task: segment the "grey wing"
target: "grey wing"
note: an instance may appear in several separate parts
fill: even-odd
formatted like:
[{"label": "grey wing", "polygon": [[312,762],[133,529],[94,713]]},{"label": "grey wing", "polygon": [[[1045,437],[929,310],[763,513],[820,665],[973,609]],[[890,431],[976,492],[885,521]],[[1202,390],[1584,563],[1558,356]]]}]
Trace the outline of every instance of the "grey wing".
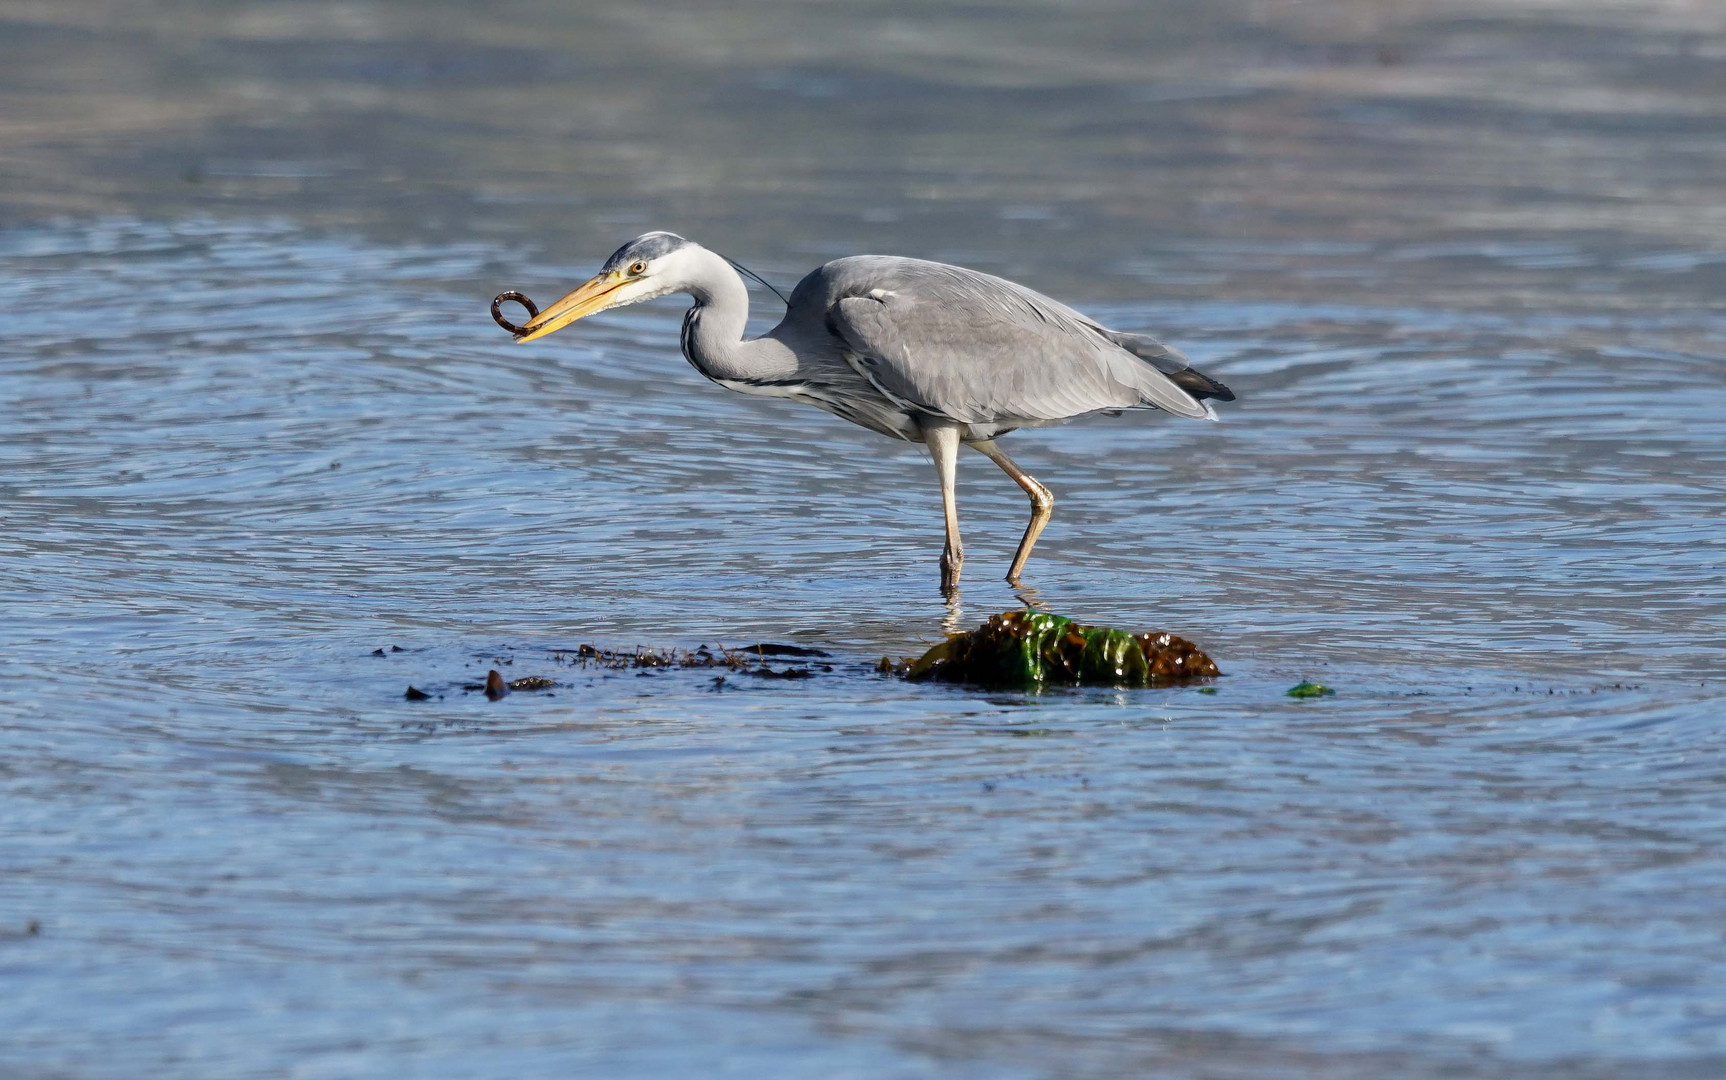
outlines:
[{"label": "grey wing", "polygon": [[1230,389],[1213,378],[1191,367],[1189,358],[1179,350],[1146,335],[1115,331],[1098,326],[1098,331],[1121,347],[1153,365],[1196,399],[1214,398],[1223,401],[1233,401],[1236,397]]},{"label": "grey wing", "polygon": [[941,264],[894,260],[891,274],[871,275],[883,283],[861,295],[840,296],[827,311],[827,325],[845,344],[859,370],[880,391],[900,406],[966,423],[1051,422],[1101,410],[1153,406],[1184,417],[1205,418],[1211,413],[1168,375],[1108,337],[1106,331],[1052,300],[1003,280]]}]

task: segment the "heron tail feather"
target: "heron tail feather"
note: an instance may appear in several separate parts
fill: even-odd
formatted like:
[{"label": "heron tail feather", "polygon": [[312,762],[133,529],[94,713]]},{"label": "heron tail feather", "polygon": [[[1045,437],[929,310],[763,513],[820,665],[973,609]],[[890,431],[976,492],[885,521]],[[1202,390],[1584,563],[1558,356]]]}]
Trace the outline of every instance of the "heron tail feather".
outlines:
[{"label": "heron tail feather", "polygon": [[1188,357],[1179,350],[1145,335],[1110,330],[1098,327],[1106,337],[1116,345],[1154,367],[1192,397],[1199,400],[1213,398],[1223,401],[1232,401],[1236,397],[1226,386],[1209,376],[1191,367]]},{"label": "heron tail feather", "polygon": [[1169,374],[1169,378],[1194,398],[1200,400],[1211,398],[1223,401],[1234,401],[1236,396],[1227,387],[1209,376],[1195,369],[1189,367]]}]

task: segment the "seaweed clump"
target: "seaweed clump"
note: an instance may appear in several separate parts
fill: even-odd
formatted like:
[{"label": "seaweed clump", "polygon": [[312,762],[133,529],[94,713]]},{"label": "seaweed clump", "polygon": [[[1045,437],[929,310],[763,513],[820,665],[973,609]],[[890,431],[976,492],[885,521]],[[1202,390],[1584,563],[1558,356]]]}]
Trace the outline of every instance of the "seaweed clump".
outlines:
[{"label": "seaweed clump", "polygon": [[[723,668],[737,673],[772,679],[799,679],[813,677],[817,665],[821,672],[831,672],[830,654],[823,650],[786,644],[763,642],[735,648],[721,647],[717,654],[704,644],[693,651],[676,650],[654,651],[639,648],[631,651],[616,651],[600,649],[590,644],[583,644],[573,650],[557,650],[552,653],[554,662],[616,670],[635,669],[682,669]],[[778,670],[769,666],[774,661],[787,665]]]},{"label": "seaweed clump", "polygon": [[1035,688],[1050,684],[1095,685],[1134,687],[1162,685],[1197,677],[1219,676],[1217,665],[1192,642],[1168,633],[1131,634],[1114,628],[1086,626],[1060,616],[1034,611],[1014,611],[993,616],[973,631],[951,635],[911,664],[905,673],[908,679],[960,682],[999,687]]}]

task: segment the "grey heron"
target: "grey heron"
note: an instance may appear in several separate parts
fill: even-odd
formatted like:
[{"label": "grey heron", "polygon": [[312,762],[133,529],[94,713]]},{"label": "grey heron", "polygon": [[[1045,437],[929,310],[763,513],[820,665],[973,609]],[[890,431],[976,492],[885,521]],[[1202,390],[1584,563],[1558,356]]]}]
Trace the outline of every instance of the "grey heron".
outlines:
[{"label": "grey heron", "polygon": [[783,320],[757,339],[744,338],[749,306],[747,287],[732,261],[676,234],[652,231],[621,246],[595,276],[535,315],[515,334],[518,343],[536,340],[597,312],[680,292],[694,299],[681,330],[682,353],[703,376],[733,391],[805,402],[884,435],[926,445],[937,470],[945,519],[941,588],[950,596],[957,587],[963,555],[955,496],[955,465],[960,445],[969,446],[992,460],[1030,496],[1031,516],[1006,576],[1015,585],[1052,512],[1053,494],[1006,456],[995,440],[1015,429],[1055,424],[1090,413],[1153,408],[1191,419],[1216,419],[1207,399],[1234,400],[1227,387],[1191,367],[1182,353],[1150,337],[1108,329],[1067,306],[1013,282],[957,266],[910,258],[867,255],[836,259],[809,273],[793,288]]}]

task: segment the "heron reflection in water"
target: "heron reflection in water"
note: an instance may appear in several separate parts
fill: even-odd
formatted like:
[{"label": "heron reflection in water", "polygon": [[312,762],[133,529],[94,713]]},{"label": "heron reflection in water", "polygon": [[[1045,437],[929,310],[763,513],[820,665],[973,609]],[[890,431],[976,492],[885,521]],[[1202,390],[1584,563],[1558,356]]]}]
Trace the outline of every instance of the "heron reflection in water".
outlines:
[{"label": "heron reflection in water", "polygon": [[738,267],[727,259],[675,234],[654,231],[630,241],[610,256],[598,274],[533,317],[515,333],[517,342],[536,340],[597,312],[680,292],[694,298],[681,331],[682,352],[698,371],[721,386],[743,393],[806,402],[880,434],[926,445],[938,472],[947,536],[940,563],[943,591],[951,596],[957,588],[963,556],[955,496],[955,466],[960,446],[969,446],[989,458],[1023,489],[1031,500],[1031,517],[1006,576],[1015,586],[1054,506],[1051,491],[1016,465],[995,441],[1015,429],[1050,425],[1091,413],[1156,408],[1189,419],[1217,418],[1206,399],[1234,400],[1226,386],[1190,367],[1184,354],[1147,336],[1110,330],[1066,306],[1016,283],[960,267],[910,258],[866,255],[837,259],[810,272],[792,291],[783,320],[759,338],[744,339],[749,297]]}]

